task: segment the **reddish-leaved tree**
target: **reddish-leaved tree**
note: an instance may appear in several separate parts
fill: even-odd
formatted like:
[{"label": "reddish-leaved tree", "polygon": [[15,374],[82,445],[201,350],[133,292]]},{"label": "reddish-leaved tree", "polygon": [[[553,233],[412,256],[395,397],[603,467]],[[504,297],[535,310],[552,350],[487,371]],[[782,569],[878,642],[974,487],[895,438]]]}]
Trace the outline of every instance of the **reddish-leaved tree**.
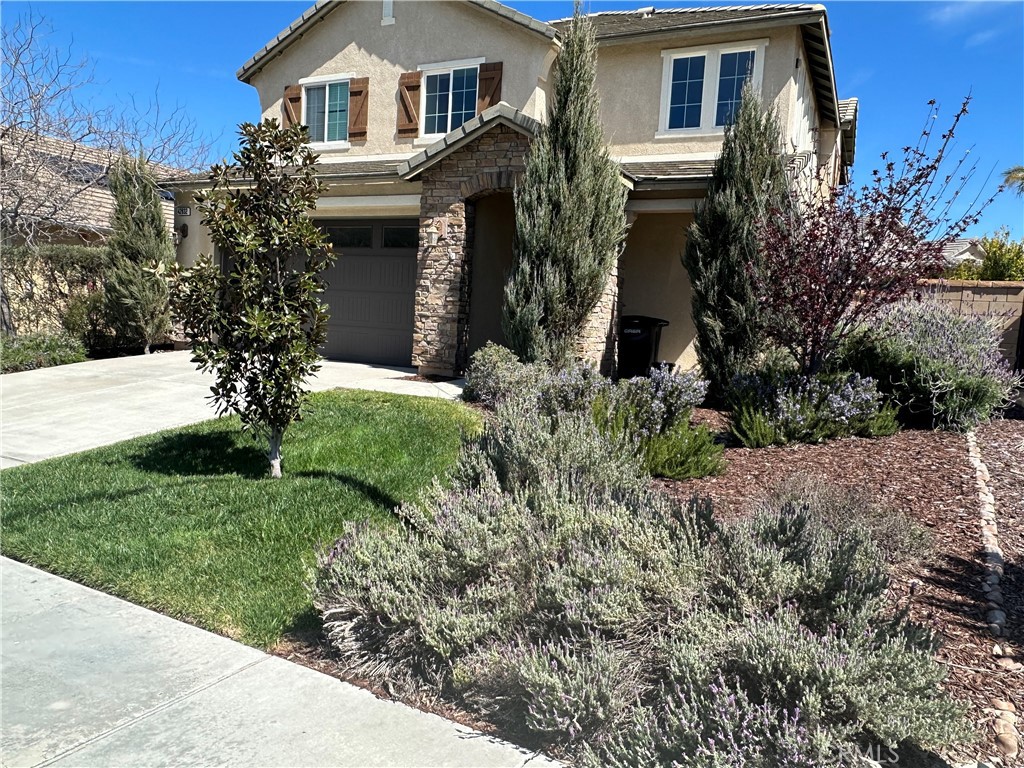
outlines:
[{"label": "reddish-leaved tree", "polygon": [[942,248],[974,224],[992,198],[964,201],[966,186],[976,170],[976,163],[968,163],[967,152],[957,159],[950,157],[956,128],[968,110],[968,96],[932,154],[929,146],[937,113],[934,101],[929,102],[929,120],[916,145],[904,147],[899,164],[883,154],[884,170],[873,170],[870,182],[861,187],[829,188],[822,180],[797,206],[770,214],[760,224],[758,238],[762,252],[760,267],[752,271],[769,336],[793,355],[805,375],[818,372],[847,336],[876,310],[907,295],[922,277],[936,276],[943,269]]}]

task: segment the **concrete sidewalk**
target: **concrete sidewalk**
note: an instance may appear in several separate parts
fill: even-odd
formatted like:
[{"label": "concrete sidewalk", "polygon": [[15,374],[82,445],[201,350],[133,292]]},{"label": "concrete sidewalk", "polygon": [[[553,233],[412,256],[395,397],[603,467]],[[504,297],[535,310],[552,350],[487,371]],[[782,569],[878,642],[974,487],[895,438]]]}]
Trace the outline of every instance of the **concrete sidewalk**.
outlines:
[{"label": "concrete sidewalk", "polygon": [[538,766],[558,764],[444,719],[393,702],[383,701],[357,687],[5,558],[0,558],[2,597],[0,612],[0,681],[0,762],[6,767],[39,766]]},{"label": "concrete sidewalk", "polygon": [[[82,451],[134,437],[209,419],[216,415],[208,400],[211,377],[198,372],[185,351],[86,362],[0,376],[0,468]],[[406,380],[414,370],[325,361],[319,374],[309,383],[314,392],[344,387],[411,395],[456,398],[462,390],[458,382],[436,384]]]}]

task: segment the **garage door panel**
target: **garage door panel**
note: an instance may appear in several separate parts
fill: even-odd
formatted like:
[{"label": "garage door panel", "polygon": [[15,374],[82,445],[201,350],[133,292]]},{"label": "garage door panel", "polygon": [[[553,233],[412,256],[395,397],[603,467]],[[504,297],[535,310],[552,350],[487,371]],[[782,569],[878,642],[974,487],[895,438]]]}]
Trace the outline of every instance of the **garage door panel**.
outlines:
[{"label": "garage door panel", "polygon": [[333,291],[330,296],[331,318],[339,324],[356,326],[381,327],[397,330],[411,329],[414,317],[413,303],[408,296],[400,296],[384,293],[361,293],[349,291]]},{"label": "garage door panel", "polygon": [[[417,264],[416,252],[413,248],[403,252],[393,248],[381,253],[380,222],[374,222],[373,249],[360,249],[359,253],[342,251],[334,266],[323,274],[327,285],[324,296],[330,315],[327,338],[323,351],[325,357],[362,362],[406,366],[411,364]],[[349,221],[341,226],[353,226]]]}]

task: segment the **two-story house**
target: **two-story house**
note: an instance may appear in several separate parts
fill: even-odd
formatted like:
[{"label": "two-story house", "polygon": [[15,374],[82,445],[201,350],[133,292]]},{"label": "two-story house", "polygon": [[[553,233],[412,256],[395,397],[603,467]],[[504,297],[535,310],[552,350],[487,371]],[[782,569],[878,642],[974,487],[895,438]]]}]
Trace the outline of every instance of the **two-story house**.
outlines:
[{"label": "two-story house", "polygon": [[[313,213],[342,255],[327,276],[331,320],[325,355],[331,358],[417,367],[424,374],[462,371],[470,354],[489,340],[501,341],[502,288],[512,257],[514,218],[512,191],[531,140],[545,116],[564,20],[544,23],[491,0],[416,2],[326,0],[316,4],[246,61],[237,76],[258,90],[263,117],[307,124],[326,190]],[[788,163],[794,176],[812,176],[822,165],[836,181],[844,180],[853,158],[857,102],[837,100],[826,12],[821,5],[760,5],[593,13],[598,41],[598,87],[607,141],[629,190],[628,211],[631,224],[627,245],[584,339],[586,355],[608,363],[614,354],[616,317],[624,313],[666,318],[659,358],[689,367],[695,364],[688,278],[680,260],[695,202],[703,196],[723,134],[747,77],[781,116]],[[183,264],[212,249],[190,200],[198,181],[178,185],[178,231],[189,231],[178,249]]]}]

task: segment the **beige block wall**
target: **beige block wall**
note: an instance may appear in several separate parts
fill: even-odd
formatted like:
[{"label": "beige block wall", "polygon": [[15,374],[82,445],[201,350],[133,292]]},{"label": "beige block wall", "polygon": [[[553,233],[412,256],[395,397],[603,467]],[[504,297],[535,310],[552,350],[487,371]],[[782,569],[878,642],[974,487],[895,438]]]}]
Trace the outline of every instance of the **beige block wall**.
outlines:
[{"label": "beige block wall", "polygon": [[691,315],[692,291],[687,273],[681,261],[686,241],[686,233],[693,219],[692,214],[674,213],[641,213],[633,223],[619,267],[621,306],[621,315],[647,315],[668,320],[670,324],[663,329],[658,360],[674,363],[684,369],[696,368],[695,331]]},{"label": "beige block wall", "polygon": [[[1012,363],[1016,360],[1020,336],[1024,322],[1024,282],[982,281],[960,281],[930,280],[920,284],[938,300],[949,305],[961,313],[994,317],[1003,331],[1000,348],[1004,356]],[[1024,361],[1018,361],[1018,365],[1024,365]]]},{"label": "beige block wall", "polygon": [[762,96],[765,101],[775,103],[787,142],[793,125],[792,111],[795,107],[795,59],[802,54],[802,43],[795,28],[772,28],[694,37],[689,36],[656,41],[604,46],[599,47],[597,83],[601,99],[601,113],[612,155],[697,154],[713,154],[719,152],[723,135],[721,129],[711,135],[676,135],[669,138],[657,138],[662,96],[663,61],[662,51],[768,38],[762,80]]},{"label": "beige block wall", "polygon": [[545,111],[547,80],[555,50],[549,40],[488,12],[455,2],[429,2],[394,2],[395,24],[381,26],[382,2],[349,2],[335,10],[253,77],[250,83],[258,90],[263,118],[280,118],[283,89],[305,77],[346,73],[369,78],[368,139],[352,143],[351,149],[322,152],[321,163],[366,155],[410,154],[421,150],[423,142],[396,136],[399,74],[416,70],[419,65],[482,57],[489,62],[503,62],[501,99],[532,116],[541,116]]}]

